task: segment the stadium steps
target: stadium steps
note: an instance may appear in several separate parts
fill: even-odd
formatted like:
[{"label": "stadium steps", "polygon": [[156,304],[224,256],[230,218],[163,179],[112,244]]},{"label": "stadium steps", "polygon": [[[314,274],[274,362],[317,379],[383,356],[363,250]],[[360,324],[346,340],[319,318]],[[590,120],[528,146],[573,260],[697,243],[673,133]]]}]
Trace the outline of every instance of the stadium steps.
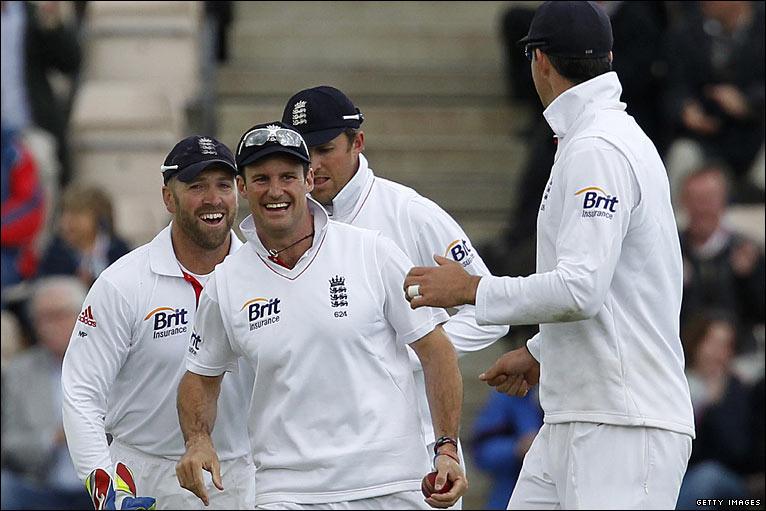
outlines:
[{"label": "stadium steps", "polygon": [[[527,121],[530,113],[507,102],[498,22],[507,2],[293,2],[281,5],[267,2],[239,2],[236,9],[230,35],[230,61],[219,69],[217,80],[219,137],[234,147],[243,131],[255,124],[281,118],[282,109],[289,96],[301,89],[322,84],[334,85],[348,94],[365,115],[366,154],[375,173],[407,184],[438,203],[455,217],[476,245],[497,237],[506,223],[514,198],[518,170],[525,157],[525,149],[514,135]],[[240,206],[244,215],[247,205]]]},{"label": "stadium steps", "polygon": [[114,204],[117,230],[134,246],[147,242],[168,223],[168,215],[161,200],[159,168],[169,149],[187,132],[183,112],[188,101],[198,92],[200,70],[199,28],[201,21],[201,6],[199,2],[183,1],[89,1],[86,33],[83,78],[73,109],[70,128],[76,181],[101,185],[110,195]]}]

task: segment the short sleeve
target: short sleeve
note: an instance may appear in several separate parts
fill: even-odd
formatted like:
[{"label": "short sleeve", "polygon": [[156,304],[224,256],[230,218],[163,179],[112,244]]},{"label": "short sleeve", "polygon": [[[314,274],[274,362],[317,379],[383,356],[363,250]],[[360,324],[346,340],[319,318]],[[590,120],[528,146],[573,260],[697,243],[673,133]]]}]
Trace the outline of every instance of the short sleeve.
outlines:
[{"label": "short sleeve", "polygon": [[232,348],[231,341],[225,327],[217,295],[216,273],[214,274],[206,284],[200,298],[193,329],[186,355],[186,367],[188,371],[205,376],[217,376],[227,372],[236,372],[238,367],[237,360],[238,355]]},{"label": "short sleeve", "polygon": [[385,300],[384,311],[386,319],[397,333],[397,341],[402,344],[409,344],[420,339],[432,331],[436,326],[436,321],[430,308],[424,307],[413,310],[405,297],[403,286],[406,274],[413,265],[411,261],[393,241],[382,236],[377,236],[375,245],[376,257],[380,267],[380,274],[385,294]]}]

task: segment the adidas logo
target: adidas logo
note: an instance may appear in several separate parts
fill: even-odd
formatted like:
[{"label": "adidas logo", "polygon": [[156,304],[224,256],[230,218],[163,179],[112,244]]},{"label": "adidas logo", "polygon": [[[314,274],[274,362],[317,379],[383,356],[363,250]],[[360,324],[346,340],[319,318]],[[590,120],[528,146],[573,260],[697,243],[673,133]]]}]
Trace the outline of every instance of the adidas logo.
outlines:
[{"label": "adidas logo", "polygon": [[77,320],[89,326],[96,327],[97,325],[96,321],[91,310],[91,306],[87,306],[87,307],[79,316]]}]

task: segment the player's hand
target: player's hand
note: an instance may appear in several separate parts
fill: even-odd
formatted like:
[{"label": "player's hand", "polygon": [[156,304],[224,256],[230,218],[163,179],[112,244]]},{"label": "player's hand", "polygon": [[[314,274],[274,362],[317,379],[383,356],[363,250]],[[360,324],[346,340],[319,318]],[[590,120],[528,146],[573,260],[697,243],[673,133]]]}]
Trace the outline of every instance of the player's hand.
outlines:
[{"label": "player's hand", "polygon": [[115,509],[115,494],[111,476],[104,469],[98,468],[92,471],[85,479],[86,488],[94,506],[94,510]]},{"label": "player's hand", "polygon": [[120,510],[152,510],[156,509],[156,499],[152,497],[138,497],[135,481],[132,471],[123,463],[118,462],[116,466],[114,479],[115,487],[116,501]]},{"label": "player's hand", "polygon": [[458,499],[464,495],[468,488],[468,481],[461,466],[453,459],[447,455],[435,456],[434,467],[437,472],[434,487],[437,492],[441,489],[448,480],[453,484],[448,492],[442,493],[433,493],[425,500],[431,507],[438,508],[446,508],[450,507],[456,503]]},{"label": "player's hand", "polygon": [[428,306],[446,308],[475,303],[476,291],[481,277],[468,274],[460,264],[450,259],[435,254],[434,259],[439,266],[435,267],[414,267],[410,270],[405,278],[403,289],[412,309],[424,306]]},{"label": "player's hand", "polygon": [[206,436],[187,441],[187,448],[186,452],[176,465],[176,473],[180,486],[190,491],[203,501],[205,506],[209,506],[209,500],[202,472],[203,469],[211,473],[214,485],[220,490],[224,490],[220,473],[220,464],[210,436]]},{"label": "player's hand", "polygon": [[502,355],[487,371],[478,377],[497,390],[510,396],[523,397],[528,393],[529,389],[539,382],[540,365],[529,352],[525,346]]},{"label": "player's hand", "polygon": [[114,480],[105,470],[98,468],[91,472],[85,481],[86,487],[96,510],[156,510],[156,499],[152,497],[136,497],[136,487],[133,475],[129,468],[124,463],[117,463]]}]

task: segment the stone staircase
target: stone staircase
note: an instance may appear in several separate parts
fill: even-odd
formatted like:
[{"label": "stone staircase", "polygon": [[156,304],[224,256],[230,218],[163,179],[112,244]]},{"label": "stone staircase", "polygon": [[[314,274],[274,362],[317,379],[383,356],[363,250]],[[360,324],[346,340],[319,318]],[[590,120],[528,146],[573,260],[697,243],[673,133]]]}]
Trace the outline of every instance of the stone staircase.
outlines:
[{"label": "stone staircase", "polygon": [[513,200],[519,165],[525,157],[524,148],[511,134],[528,120],[529,112],[509,105],[504,84],[498,22],[508,2],[292,2],[288,3],[238,2],[230,35],[231,61],[219,70],[217,82],[219,135],[225,143],[235,146],[242,132],[252,125],[280,118],[285,101],[297,90],[325,83],[342,89],[365,114],[366,155],[376,174],[407,184],[438,203],[456,218],[476,246],[497,236],[506,222]]},{"label": "stone staircase", "polygon": [[99,185],[111,195],[114,204],[117,230],[134,246],[147,242],[168,223],[169,217],[161,200],[160,187],[162,183],[159,169],[169,149],[186,133],[185,106],[197,92],[199,83],[201,7],[198,2],[171,1],[91,1],[88,7],[88,22],[84,39],[85,63],[82,80],[72,112],[71,132],[76,181]]}]

